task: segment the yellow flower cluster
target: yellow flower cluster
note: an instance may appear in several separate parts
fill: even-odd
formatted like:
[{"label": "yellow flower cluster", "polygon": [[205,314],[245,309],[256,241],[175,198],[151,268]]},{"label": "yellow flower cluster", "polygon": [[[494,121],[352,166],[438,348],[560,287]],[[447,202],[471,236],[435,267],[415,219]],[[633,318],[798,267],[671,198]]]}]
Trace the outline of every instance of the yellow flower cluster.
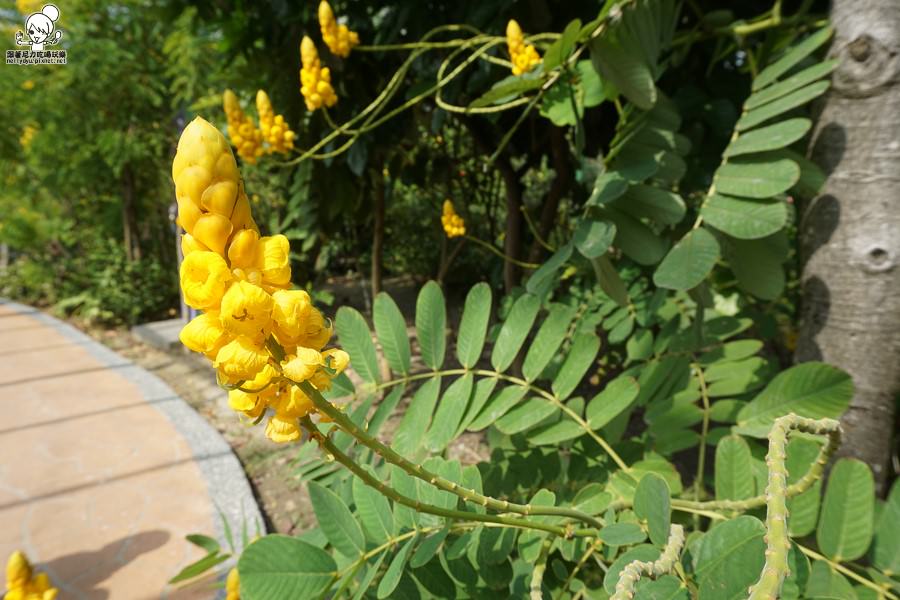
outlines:
[{"label": "yellow flower cluster", "polygon": [[240,600],[239,589],[240,584],[238,571],[236,567],[234,567],[229,572],[226,579],[226,600]]},{"label": "yellow flower cluster", "polygon": [[523,33],[518,23],[514,20],[509,20],[507,27],[506,34],[509,53],[513,65],[512,70],[513,75],[520,75],[530,71],[542,61],[533,45],[525,43]]},{"label": "yellow flower cluster", "polygon": [[[329,390],[333,379],[350,362],[347,353],[338,349],[322,350],[331,337],[331,328],[304,290],[290,290],[289,241],[283,236],[260,237],[252,217],[235,160],[223,135],[199,116],[183,131],[172,167],[179,210],[178,222],[186,231],[182,241],[185,257],[180,270],[181,287],[185,303],[204,312],[185,326],[179,337],[187,348],[205,354],[216,368],[220,382],[231,386],[229,406],[253,419],[260,419],[268,408],[273,411],[266,428],[266,435],[278,443],[300,438],[298,419],[315,410],[311,401],[293,382],[308,382],[319,391]],[[272,355],[275,344],[283,350],[284,356]]]},{"label": "yellow flower cluster", "polygon": [[301,90],[308,110],[313,111],[323,106],[330,107],[334,106],[338,100],[331,83],[330,69],[322,66],[315,44],[308,36],[304,36],[300,46],[302,67],[300,72]]},{"label": "yellow flower cluster", "polygon": [[443,213],[441,217],[442,226],[448,238],[463,236],[466,232],[464,220],[455,211],[452,201],[448,199],[443,202]]},{"label": "yellow flower cluster", "polygon": [[349,30],[347,26],[342,24],[338,25],[331,7],[326,0],[322,0],[319,5],[318,15],[322,36],[325,43],[331,52],[336,55],[345,58],[349,55],[353,47],[359,44],[359,37],[357,33]]},{"label": "yellow flower cluster", "polygon": [[6,593],[3,600],[54,600],[58,594],[58,590],[53,587],[46,573],[34,573],[31,565],[25,555],[19,551],[15,551],[8,559],[6,571]]},{"label": "yellow flower cluster", "polygon": [[34,137],[37,132],[37,128],[31,125],[27,125],[23,127],[22,133],[19,138],[19,142],[23,149],[28,150],[32,142]]},{"label": "yellow flower cluster", "polygon": [[228,125],[228,133],[232,143],[236,148],[239,156],[249,164],[255,164],[256,160],[263,154],[263,132],[257,128],[251,117],[247,116],[243,111],[236,95],[230,90],[225,90],[223,97],[223,103]]},{"label": "yellow flower cluster", "polygon": [[256,97],[256,101],[263,140],[268,144],[268,152],[288,153],[293,147],[293,142],[295,134],[286,123],[283,115],[276,115],[269,98],[265,91],[259,90]]}]

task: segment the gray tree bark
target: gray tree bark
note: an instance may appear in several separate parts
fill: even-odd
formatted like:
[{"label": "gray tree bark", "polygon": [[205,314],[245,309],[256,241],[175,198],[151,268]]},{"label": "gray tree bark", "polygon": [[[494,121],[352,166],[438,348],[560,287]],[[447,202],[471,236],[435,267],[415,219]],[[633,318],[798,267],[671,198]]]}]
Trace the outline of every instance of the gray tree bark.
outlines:
[{"label": "gray tree bark", "polygon": [[882,490],[889,470],[895,421],[895,399],[900,387],[900,193],[900,2],[896,0],[833,0],[832,21],[836,31],[830,54],[841,59],[814,134],[812,157],[829,174],[822,194],[803,209],[800,222],[801,246],[804,256],[801,330],[795,357],[797,361],[822,360],[845,369],[853,378],[856,391],[850,408],[842,420],[846,438],[841,452],[869,463]]}]

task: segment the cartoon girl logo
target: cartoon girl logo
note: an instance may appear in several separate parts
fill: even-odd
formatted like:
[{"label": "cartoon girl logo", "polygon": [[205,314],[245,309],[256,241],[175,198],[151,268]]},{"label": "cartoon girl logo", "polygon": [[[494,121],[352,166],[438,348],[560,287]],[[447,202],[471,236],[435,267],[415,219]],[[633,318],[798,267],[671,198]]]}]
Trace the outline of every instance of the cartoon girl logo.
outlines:
[{"label": "cartoon girl logo", "polygon": [[59,43],[63,31],[55,30],[54,22],[58,20],[60,13],[59,9],[53,4],[44,5],[40,12],[33,13],[27,19],[25,24],[28,40],[25,39],[25,34],[20,30],[16,32],[16,44],[24,46],[30,45],[32,52],[43,51],[45,45],[53,45]]}]

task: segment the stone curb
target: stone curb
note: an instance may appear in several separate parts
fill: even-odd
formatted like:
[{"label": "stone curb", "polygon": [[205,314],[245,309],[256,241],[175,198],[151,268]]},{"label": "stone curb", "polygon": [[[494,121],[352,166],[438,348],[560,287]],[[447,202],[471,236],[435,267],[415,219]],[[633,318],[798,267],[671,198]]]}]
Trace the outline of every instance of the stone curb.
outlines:
[{"label": "stone curb", "polygon": [[209,496],[213,503],[217,539],[223,542],[225,530],[218,511],[222,513],[231,527],[237,552],[242,551],[240,532],[245,521],[250,535],[266,533],[264,520],[240,462],[223,436],[158,377],[108,348],[72,326],[32,307],[0,298],[0,305],[6,306],[21,314],[25,314],[54,329],[69,340],[86,349],[88,353],[104,365],[111,368],[137,387],[145,401],[164,414],[189,445],[192,455],[206,481]]}]

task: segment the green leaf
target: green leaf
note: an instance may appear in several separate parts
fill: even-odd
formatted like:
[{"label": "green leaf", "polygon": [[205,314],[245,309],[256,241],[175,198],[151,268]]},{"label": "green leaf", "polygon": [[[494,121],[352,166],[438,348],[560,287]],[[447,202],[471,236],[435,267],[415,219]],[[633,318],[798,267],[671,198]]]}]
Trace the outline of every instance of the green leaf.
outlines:
[{"label": "green leaf", "polygon": [[356,310],[347,306],[343,306],[337,310],[335,325],[342,346],[349,354],[353,370],[369,383],[380,383],[381,379],[379,363],[370,330],[363,316]]},{"label": "green leaf", "polygon": [[763,346],[762,341],[751,339],[744,339],[726,343],[706,352],[699,358],[698,362],[700,365],[707,366],[717,362],[727,362],[739,360],[755,355]]},{"label": "green leaf", "polygon": [[546,51],[542,59],[544,70],[547,72],[562,64],[569,56],[572,52],[576,44],[577,38],[582,26],[580,19],[570,21],[561,35]]},{"label": "green leaf", "polygon": [[626,376],[620,376],[607,384],[605,388],[591,400],[586,409],[586,417],[588,422],[593,429],[600,429],[629,407],[637,396],[639,389],[637,382],[634,378]]},{"label": "green leaf", "polygon": [[202,574],[231,558],[231,554],[220,554],[213,552],[206,555],[202,558],[190,564],[185,567],[167,583],[174,584],[189,580]]},{"label": "green leaf", "polygon": [[603,490],[603,485],[598,483],[589,483],[580,489],[576,494],[572,501],[573,508],[591,515],[595,515],[599,514],[606,509],[612,500],[612,496]]},{"label": "green leaf", "polygon": [[351,600],[361,600],[365,594],[369,591],[371,585],[375,578],[381,571],[381,566],[387,556],[387,552],[381,552],[378,556],[374,563],[367,564],[366,569],[365,576],[359,580],[357,588]]},{"label": "green leaf", "polygon": [[768,158],[766,154],[759,157],[737,159],[721,165],[717,171],[714,179],[715,191],[722,194],[750,198],[770,198],[788,190],[799,180],[800,172],[799,166],[793,161],[786,159]]},{"label": "green leaf", "polygon": [[[420,500],[418,493],[417,479],[412,476],[396,465],[388,464],[390,475],[390,484],[398,493],[414,500]],[[417,528],[420,523],[420,514],[411,508],[398,503],[394,505],[394,513],[395,531],[399,531],[402,528]]]},{"label": "green leaf", "polygon": [[[803,537],[810,534],[815,530],[819,514],[822,480],[818,479],[812,487],[803,493],[787,500],[789,534],[793,537]],[[786,467],[788,471],[787,484],[791,485],[797,482],[809,469],[818,456],[820,448],[820,443],[798,437],[792,437],[787,446]]]},{"label": "green leaf", "polygon": [[652,74],[648,65],[640,57],[627,50],[616,40],[611,39],[610,36],[599,36],[589,43],[592,63],[594,67],[604,80],[610,81],[629,101],[642,110],[650,110],[656,102],[657,93]]},{"label": "green leaf", "polygon": [[561,367],[552,383],[552,390],[557,397],[564,401],[574,391],[595,360],[601,344],[600,340],[594,333],[577,333],[573,338],[569,352]]},{"label": "green leaf", "polygon": [[754,79],[752,87],[753,91],[759,90],[773,83],[782,75],[791,69],[829,40],[833,32],[832,27],[825,27],[809,36],[799,43],[794,45],[787,50],[784,55],[761,71],[758,76]]},{"label": "green leaf", "polygon": [[563,417],[562,419],[554,423],[539,426],[528,433],[528,442],[534,445],[555,445],[567,441],[585,434],[585,431],[580,424],[567,417]]},{"label": "green leaf", "polygon": [[440,390],[440,375],[429,379],[417,390],[394,435],[392,446],[398,453],[406,455],[419,450],[423,439],[431,421],[432,413],[436,404]]},{"label": "green leaf", "polygon": [[444,295],[439,285],[433,281],[429,281],[421,290],[417,299],[416,310],[416,328],[423,362],[429,367],[436,370],[441,368],[444,362],[446,343],[445,335],[446,325],[446,312]]},{"label": "green leaf", "polygon": [[843,562],[857,559],[864,555],[871,542],[873,533],[874,485],[872,473],[866,464],[858,460],[845,458],[837,461],[829,476],[822,507],[822,511],[816,538],[820,551],[836,562]]},{"label": "green leaf", "polygon": [[[381,492],[365,484],[362,479],[354,476],[352,484],[352,492],[355,505],[366,538],[377,546],[389,540],[393,530],[393,515],[389,501]],[[369,467],[370,474],[376,475]]]},{"label": "green leaf", "polygon": [[601,288],[612,300],[621,307],[627,307],[629,302],[629,295],[625,284],[618,272],[610,261],[608,256],[601,256],[591,260],[592,265]]},{"label": "green leaf", "polygon": [[424,539],[415,552],[409,562],[410,567],[414,569],[422,566],[428,563],[440,549],[449,532],[449,528],[446,527]]},{"label": "green leaf", "polygon": [[653,278],[654,283],[660,287],[677,290],[689,290],[700,284],[712,270],[719,258],[719,245],[716,239],[710,232],[703,228],[698,228],[690,231],[671,249],[654,273]]},{"label": "green leaf", "polygon": [[510,76],[497,82],[493,87],[480,97],[470,104],[471,107],[476,108],[485,107],[492,104],[505,102],[511,100],[525,92],[540,88],[544,83],[544,79],[543,74],[532,73],[521,76]]},{"label": "green leaf", "polygon": [[217,553],[220,549],[218,541],[209,536],[201,534],[190,534],[186,536],[186,540],[191,543],[207,551],[208,553],[213,554]]},{"label": "green leaf", "polygon": [[663,237],[658,235],[637,219],[612,208],[605,208],[603,213],[615,223],[617,229],[615,243],[629,258],[642,265],[653,265],[660,261],[666,253],[667,245]]},{"label": "green leaf", "polygon": [[650,218],[662,224],[673,225],[679,223],[685,215],[686,210],[684,202],[679,194],[660,188],[643,184],[637,184],[630,187],[625,195],[613,203],[615,207],[637,218]]},{"label": "green leaf", "polygon": [[820,81],[806,86],[743,114],[735,126],[736,131],[746,131],[770,119],[793,109],[804,105],[824,93],[830,86],[830,81]]},{"label": "green leaf", "polygon": [[285,598],[312,598],[318,596],[328,589],[332,582],[333,573],[337,570],[337,566],[329,554],[321,549],[295,538],[283,535],[268,535],[251,543],[243,552],[238,562],[238,569],[242,596],[256,600],[279,600]]},{"label": "green leaf", "polygon": [[308,482],[308,488],[311,502],[320,527],[332,545],[340,552],[348,557],[355,557],[365,551],[365,539],[362,531],[349,508],[337,494],[325,487],[315,482]]},{"label": "green leaf", "polygon": [[523,398],[528,389],[522,386],[512,385],[503,388],[487,402],[476,418],[472,421],[468,427],[469,431],[479,431],[492,424],[499,418],[505,414]]},{"label": "green leaf", "polygon": [[780,296],[785,286],[785,275],[782,267],[785,257],[778,245],[780,234],[775,234],[765,238],[753,240],[728,239],[725,255],[738,281],[740,288],[763,300],[774,300]]},{"label": "green leaf", "polygon": [[790,145],[803,137],[811,129],[812,122],[805,118],[793,118],[764,127],[745,132],[729,144],[724,153],[726,157],[780,149]]},{"label": "green leaf", "polygon": [[523,294],[514,303],[506,320],[503,324],[493,348],[491,358],[491,363],[495,370],[501,372],[506,370],[514,360],[532,327],[541,303],[539,298],[530,294]]},{"label": "green leaf", "polygon": [[678,578],[672,575],[664,575],[654,580],[643,578],[637,583],[634,600],[690,600],[690,596],[686,587],[680,582]]},{"label": "green leaf", "polygon": [[729,235],[741,239],[756,239],[765,237],[782,229],[787,222],[788,214],[786,203],[779,199],[763,200],[748,200],[717,194],[713,194],[706,202],[701,210],[701,215],[708,224]]},{"label": "green leaf", "polygon": [[631,523],[613,523],[602,528],[598,535],[599,539],[611,546],[621,546],[637,544],[645,540],[647,536],[638,524]]},{"label": "green leaf", "polygon": [[510,435],[521,432],[537,424],[558,410],[557,407],[550,403],[544,398],[533,397],[513,408],[502,417],[497,420],[494,425],[500,432]]},{"label": "green leaf", "polygon": [[477,381],[475,385],[470,404],[463,419],[459,425],[457,432],[457,436],[469,427],[472,422],[479,414],[486,403],[497,384],[498,380],[495,378],[482,378]]},{"label": "green leaf", "polygon": [[442,451],[455,436],[460,423],[468,406],[473,386],[473,373],[468,373],[459,378],[450,385],[439,402],[432,423],[425,440],[426,447],[434,453]]},{"label": "green leaf", "polygon": [[626,352],[629,361],[636,361],[645,360],[651,356],[653,351],[653,333],[648,329],[640,329],[631,336],[626,343]]},{"label": "green leaf", "polygon": [[734,600],[746,598],[748,589],[758,578],[764,564],[766,544],[763,539],[766,531],[762,522],[752,516],[740,516],[729,521],[720,522],[704,535],[696,559],[695,573],[699,583],[699,600]]},{"label": "green leaf", "polygon": [[750,447],[742,437],[734,435],[722,438],[717,444],[715,458],[715,492],[717,500],[743,500],[754,496],[755,488],[752,470]]},{"label": "green leaf", "polygon": [[660,547],[664,547],[668,539],[671,519],[670,494],[666,481],[658,475],[653,473],[649,473],[639,480],[635,493],[634,500],[634,512],[642,521],[646,522],[650,539],[653,544]]},{"label": "green leaf", "polygon": [[660,555],[660,550],[650,545],[644,544],[629,549],[618,557],[610,566],[604,577],[603,584],[604,588],[608,594],[612,595],[615,591],[616,585],[622,570],[630,563],[635,560],[650,562],[657,560]]},{"label": "green leaf", "polygon": [[471,368],[479,361],[484,345],[486,333],[490,317],[492,298],[491,288],[487,283],[481,282],[472,287],[467,295],[459,327],[456,350],[457,357],[461,365],[466,368]]},{"label": "green leaf", "polygon": [[565,338],[570,324],[576,312],[575,307],[561,304],[551,304],[549,313],[536,334],[525,357],[522,369],[525,379],[531,382],[538,378],[546,366],[557,352]]},{"label": "green leaf", "polygon": [[379,584],[377,591],[377,598],[380,600],[391,597],[400,582],[401,577],[403,576],[407,561],[412,550],[418,541],[418,534],[406,542],[393,558]]},{"label": "green leaf", "polygon": [[736,432],[755,437],[765,437],[776,418],[792,412],[802,416],[816,419],[821,418],[837,418],[847,409],[854,392],[852,380],[846,372],[830,365],[818,362],[807,362],[792,367],[780,373],[768,384],[766,388],[740,411]]},{"label": "green leaf", "polygon": [[811,570],[806,588],[804,597],[813,600],[858,600],[850,583],[839,573],[833,570],[826,562],[814,561]]},{"label": "green leaf", "polygon": [[604,255],[612,244],[616,234],[616,228],[614,224],[604,221],[585,219],[580,220],[573,235],[573,241],[575,246],[582,255],[590,259]]},{"label": "green leaf", "polygon": [[476,548],[477,564],[483,567],[490,565],[496,565],[506,560],[515,545],[518,530],[510,527],[492,527],[488,528],[482,527],[478,536]]},{"label": "green leaf", "polygon": [[375,298],[373,305],[373,317],[375,329],[384,354],[392,370],[396,373],[407,375],[410,369],[410,348],[405,319],[393,299],[386,292],[381,292]]},{"label": "green leaf", "polygon": [[589,206],[600,206],[609,203],[623,195],[628,189],[629,185],[628,181],[615,171],[600,174],[596,179],[591,194],[586,203]]},{"label": "green leaf", "polygon": [[538,295],[542,294],[541,290],[546,284],[551,284],[558,271],[566,262],[570,258],[572,251],[572,244],[568,243],[560,248],[539,268],[533,273],[526,284],[526,290],[531,294]]},{"label": "green leaf", "polygon": [[824,77],[831,73],[840,63],[840,59],[831,59],[811,66],[785,80],[752,94],[744,103],[744,110],[750,110],[766,104],[787,94],[799,88]]},{"label": "green leaf", "polygon": [[900,572],[900,478],[893,484],[879,518],[874,540],[872,561],[875,566],[886,574],[894,576]]}]

